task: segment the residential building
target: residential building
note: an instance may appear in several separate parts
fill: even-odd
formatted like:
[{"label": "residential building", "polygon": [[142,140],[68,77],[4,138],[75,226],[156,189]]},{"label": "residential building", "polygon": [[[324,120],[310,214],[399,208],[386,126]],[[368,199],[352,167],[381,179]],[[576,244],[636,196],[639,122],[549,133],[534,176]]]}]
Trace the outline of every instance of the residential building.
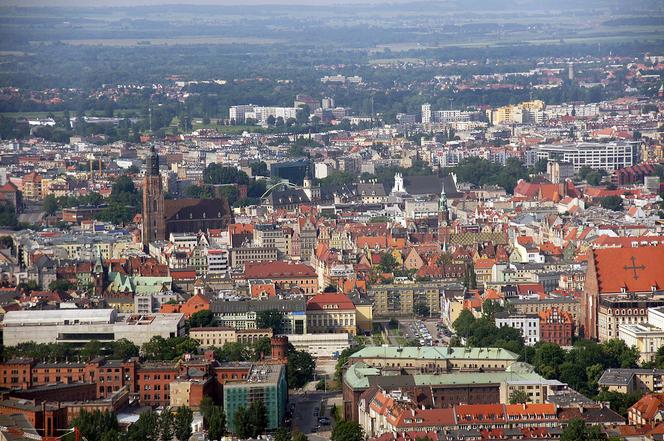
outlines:
[{"label": "residential building", "polygon": [[599,386],[613,392],[617,392],[625,394],[638,393],[644,394],[653,393],[658,394],[664,392],[664,370],[660,369],[631,369],[611,368],[604,371],[598,382]]},{"label": "residential building", "polygon": [[316,271],[311,266],[299,263],[294,263],[279,261],[271,261],[273,262],[253,263],[249,263],[245,264],[244,273],[244,279],[248,281],[253,280],[271,280],[282,289],[300,288],[304,294],[315,294],[318,290],[318,277]]},{"label": "residential building", "polygon": [[383,285],[374,285],[368,291],[368,296],[373,299],[373,314],[378,317],[411,316],[415,314],[415,307],[420,306],[425,306],[429,310],[429,315],[435,317],[440,315],[441,294],[445,288],[440,283],[420,282]]},{"label": "residential building", "polygon": [[538,315],[530,314],[515,314],[506,312],[504,313],[497,313],[495,316],[495,325],[500,328],[506,326],[517,329],[522,335],[525,344],[531,346],[540,341],[540,318]]}]

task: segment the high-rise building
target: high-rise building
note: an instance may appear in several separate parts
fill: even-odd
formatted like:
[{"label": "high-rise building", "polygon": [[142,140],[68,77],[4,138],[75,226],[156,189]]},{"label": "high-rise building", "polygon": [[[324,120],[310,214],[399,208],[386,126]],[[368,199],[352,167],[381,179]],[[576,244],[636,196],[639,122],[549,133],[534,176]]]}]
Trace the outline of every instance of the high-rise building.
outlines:
[{"label": "high-rise building", "polygon": [[422,105],[421,109],[422,115],[422,124],[430,124],[431,122],[431,118],[432,114],[431,111],[431,105],[428,103]]},{"label": "high-rise building", "polygon": [[142,215],[143,229],[142,240],[145,247],[152,241],[165,239],[166,228],[165,228],[164,205],[164,196],[162,186],[162,182],[159,171],[159,158],[153,146],[146,161],[146,169],[143,186],[143,206]]}]

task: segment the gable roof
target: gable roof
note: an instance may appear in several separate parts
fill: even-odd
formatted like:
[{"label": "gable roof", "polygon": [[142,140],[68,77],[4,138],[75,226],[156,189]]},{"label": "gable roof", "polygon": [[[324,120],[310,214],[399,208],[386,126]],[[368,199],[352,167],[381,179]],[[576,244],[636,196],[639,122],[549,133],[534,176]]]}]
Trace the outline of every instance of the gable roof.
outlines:
[{"label": "gable roof", "polygon": [[592,250],[592,258],[594,263],[599,293],[620,293],[624,287],[628,292],[650,292],[653,286],[659,289],[664,288],[664,245],[643,247],[625,248],[609,248]]}]

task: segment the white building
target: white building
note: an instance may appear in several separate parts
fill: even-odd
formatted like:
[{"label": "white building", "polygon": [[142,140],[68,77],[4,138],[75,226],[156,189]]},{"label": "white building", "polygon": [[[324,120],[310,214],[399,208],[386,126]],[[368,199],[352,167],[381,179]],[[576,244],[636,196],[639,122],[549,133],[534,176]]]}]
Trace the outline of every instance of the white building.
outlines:
[{"label": "white building", "polygon": [[285,121],[291,118],[296,118],[298,109],[294,107],[272,107],[255,106],[250,104],[248,105],[230,106],[229,110],[229,119],[233,120],[238,124],[246,123],[247,119],[255,119],[260,125],[267,125],[268,118],[272,117],[276,119],[281,118]]},{"label": "white building", "polygon": [[578,143],[556,144],[540,145],[533,148],[537,160],[541,159],[554,160],[571,163],[576,171],[585,166],[589,166],[594,169],[602,168],[608,172],[621,168],[628,167],[639,163],[639,142],[614,142],[606,143]]},{"label": "white building", "polygon": [[351,342],[351,336],[347,333],[329,333],[325,334],[293,334],[287,335],[289,343],[293,345],[296,350],[302,350],[308,352],[315,358],[324,357],[332,357],[337,355],[350,346]]},{"label": "white building", "polygon": [[114,341],[124,338],[139,346],[147,342],[154,336],[160,336],[166,338],[181,336],[185,334],[185,323],[184,314],[120,314],[114,309],[62,309],[60,310],[39,310],[11,311],[6,313],[3,322],[4,326],[3,333],[5,346],[15,346],[21,343],[33,342],[38,343],[69,343],[84,344],[92,340],[103,342]]},{"label": "white building", "polygon": [[648,308],[648,321],[645,323],[631,324],[627,323],[618,325],[618,337],[626,343],[630,347],[634,346],[639,350],[641,362],[645,362],[652,361],[658,349],[664,345],[664,307]]},{"label": "white building", "polygon": [[422,117],[422,124],[429,124],[432,122],[432,118],[431,105],[428,103],[422,105],[421,109]]},{"label": "white building", "polygon": [[500,313],[495,316],[495,325],[498,327],[508,326],[516,329],[520,331],[524,339],[526,345],[531,346],[537,343],[540,338],[540,319],[538,315]]}]

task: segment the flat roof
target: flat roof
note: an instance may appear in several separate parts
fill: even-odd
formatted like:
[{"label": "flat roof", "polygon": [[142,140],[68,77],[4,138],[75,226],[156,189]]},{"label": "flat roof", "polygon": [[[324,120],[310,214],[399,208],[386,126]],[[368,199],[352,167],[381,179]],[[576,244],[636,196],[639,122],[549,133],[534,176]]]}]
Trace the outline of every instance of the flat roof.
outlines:
[{"label": "flat roof", "polygon": [[412,346],[408,347],[390,346],[373,346],[364,348],[350,356],[351,359],[370,358],[386,358],[434,360],[477,359],[514,361],[518,360],[518,355],[505,349],[499,348],[477,348],[455,347],[416,347]]},{"label": "flat roof", "polygon": [[391,375],[384,375],[381,369],[370,366],[363,362],[357,362],[350,366],[344,374],[344,381],[353,388],[358,389],[367,388],[374,385],[396,387],[396,385],[431,386],[478,385],[488,385],[493,384],[498,385],[502,383],[529,385],[537,384],[544,385],[564,385],[556,380],[547,380],[532,370],[515,372],[457,372],[437,374]]}]

